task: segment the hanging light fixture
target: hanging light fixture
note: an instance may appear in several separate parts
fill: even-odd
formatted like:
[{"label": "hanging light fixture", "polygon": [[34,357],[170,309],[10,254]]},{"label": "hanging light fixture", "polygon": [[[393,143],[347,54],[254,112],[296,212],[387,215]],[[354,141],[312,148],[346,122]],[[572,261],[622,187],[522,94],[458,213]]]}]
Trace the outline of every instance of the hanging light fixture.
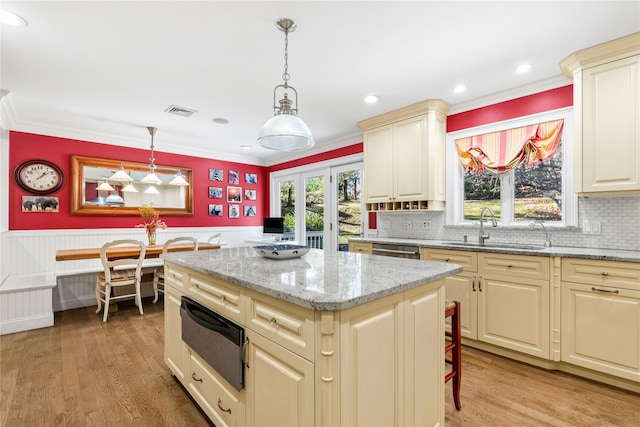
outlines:
[{"label": "hanging light fixture", "polygon": [[170,185],[184,186],[188,186],[189,184],[186,180],[184,176],[185,175],[182,175],[180,169],[177,174],[175,176],[172,181],[169,182]]},{"label": "hanging light fixture", "polygon": [[[315,144],[309,128],[301,119],[297,117],[298,107],[297,91],[291,86],[288,83],[290,76],[288,72],[288,34],[296,29],[296,25],[293,20],[286,18],[282,18],[276,22],[276,27],[285,33],[284,68],[284,72],[282,76],[284,83],[275,87],[274,90],[273,102],[274,116],[267,121],[259,133],[257,142],[265,148],[284,151],[293,151],[307,149],[313,147]],[[276,99],[278,88],[284,89],[283,98],[279,100],[279,106],[276,105]],[[286,91],[290,89],[293,92],[294,100],[290,100]]]},{"label": "hanging light fixture", "polygon": [[143,192],[146,194],[152,194],[156,195],[160,194],[160,193],[155,186],[156,185],[149,185],[145,191]]},{"label": "hanging light fixture", "polygon": [[148,130],[151,136],[151,147],[150,145],[151,150],[150,163],[149,165],[150,173],[145,176],[145,177],[141,179],[142,182],[150,184],[162,184],[162,180],[155,174],[156,167],[154,161],[155,161],[154,154],[154,136],[158,128],[152,127],[147,127]]},{"label": "hanging light fixture", "polygon": [[132,182],[129,182],[128,184],[121,189],[121,192],[137,193],[138,191],[135,187]]},{"label": "hanging light fixture", "polygon": [[133,178],[127,173],[125,171],[123,167],[123,164],[121,162],[120,169],[113,174],[109,179],[113,181],[128,182],[134,181],[133,180]]},{"label": "hanging light fixture", "polygon": [[112,187],[106,180],[97,186],[97,190],[104,191],[115,191],[115,189],[116,188]]}]

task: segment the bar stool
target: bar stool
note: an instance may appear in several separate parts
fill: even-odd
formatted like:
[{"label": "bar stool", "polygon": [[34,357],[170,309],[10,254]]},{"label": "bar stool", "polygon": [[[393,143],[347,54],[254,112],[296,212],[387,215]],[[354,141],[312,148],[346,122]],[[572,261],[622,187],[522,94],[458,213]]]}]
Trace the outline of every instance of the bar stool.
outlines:
[{"label": "bar stool", "polygon": [[445,356],[445,362],[451,365],[452,370],[445,375],[445,384],[453,378],[453,396],[456,409],[460,410],[461,406],[460,402],[461,368],[461,330],[459,314],[460,312],[460,301],[445,301],[445,319],[451,317],[451,332],[445,331],[445,336],[451,339],[445,345],[445,354],[451,350],[451,357],[450,359]]}]

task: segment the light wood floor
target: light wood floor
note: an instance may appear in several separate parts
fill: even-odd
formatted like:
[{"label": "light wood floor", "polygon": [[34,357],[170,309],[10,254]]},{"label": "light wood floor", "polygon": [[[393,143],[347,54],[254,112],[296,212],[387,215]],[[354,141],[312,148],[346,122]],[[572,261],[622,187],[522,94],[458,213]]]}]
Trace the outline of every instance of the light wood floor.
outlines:
[{"label": "light wood floor", "polygon": [[[149,299],[144,299],[145,315],[140,317],[132,303],[121,303],[118,313],[110,316],[106,324],[101,323],[101,316],[94,313],[95,307],[55,313],[55,327],[0,336],[0,426],[190,426],[211,426],[173,377],[163,361],[163,318],[162,303],[151,304]],[[640,426],[640,395],[635,394],[561,373],[549,372],[463,346],[462,410],[456,411],[451,398],[451,384],[446,385],[446,426],[577,426],[581,427],[596,426]]]}]

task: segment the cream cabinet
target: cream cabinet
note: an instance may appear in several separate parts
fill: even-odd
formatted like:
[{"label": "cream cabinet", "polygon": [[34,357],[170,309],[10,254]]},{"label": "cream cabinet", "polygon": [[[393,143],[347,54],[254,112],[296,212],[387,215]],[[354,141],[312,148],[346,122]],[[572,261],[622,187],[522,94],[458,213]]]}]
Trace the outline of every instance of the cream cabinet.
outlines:
[{"label": "cream cabinet", "polygon": [[564,258],[562,262],[562,296],[561,361],[579,366],[634,381],[640,382],[640,264],[609,261]]},{"label": "cream cabinet", "polygon": [[368,210],[442,210],[444,206],[445,186],[445,147],[446,117],[449,105],[440,100],[427,100],[416,104],[359,122],[358,125],[364,134],[364,184],[365,200]]},{"label": "cream cabinet", "polygon": [[445,278],[445,295],[448,300],[457,300],[461,302],[461,332],[464,337],[546,359],[550,359],[550,259],[545,257],[436,249],[424,249],[422,259],[453,263],[463,266],[463,272],[456,275]]},{"label": "cream cabinet", "polygon": [[349,242],[349,251],[364,254],[371,254],[373,253],[372,249],[372,245],[371,243],[363,242]]},{"label": "cream cabinet", "polygon": [[564,59],[560,64],[565,74],[574,79],[574,114],[575,192],[585,194],[640,194],[640,32],[577,52]]},{"label": "cream cabinet", "polygon": [[[438,281],[340,311],[316,311],[166,262],[165,269],[174,280],[167,281],[165,296],[165,362],[216,426],[254,425],[305,426],[405,425],[435,426],[444,424],[444,343],[441,338],[444,334],[444,281]],[[244,359],[245,389],[237,391],[182,340],[180,306],[183,294],[221,314],[234,317],[245,330]]]}]

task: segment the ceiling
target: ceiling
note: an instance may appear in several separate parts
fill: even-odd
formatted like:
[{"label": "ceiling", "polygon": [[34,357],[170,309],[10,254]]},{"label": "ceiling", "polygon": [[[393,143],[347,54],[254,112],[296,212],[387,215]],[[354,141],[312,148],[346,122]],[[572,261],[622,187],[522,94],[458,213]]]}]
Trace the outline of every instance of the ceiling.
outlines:
[{"label": "ceiling", "polygon": [[[362,140],[356,122],[425,99],[444,99],[455,113],[479,106],[484,99],[500,100],[498,94],[518,93],[571,83],[561,72],[558,63],[572,52],[640,31],[640,1],[537,1],[533,2],[445,1],[288,1],[284,2],[208,1],[2,1],[2,8],[18,14],[28,21],[28,27],[1,26],[1,53],[0,88],[10,93],[2,98],[3,126],[15,130],[148,149],[150,140],[146,126],[158,127],[154,142],[157,151],[268,165]],[[281,17],[293,18],[298,28],[289,35],[289,82],[299,93],[299,116],[309,125],[317,144],[311,151],[284,153],[260,148],[255,141],[260,128],[272,116],[273,88],[281,83],[284,64],[284,35],[274,24]],[[175,116],[164,111],[172,105],[198,111],[189,117]],[[515,74],[515,68],[526,61],[534,66],[528,74]],[[364,95],[377,94],[381,101],[373,105],[363,103]],[[452,91],[457,84],[464,84],[468,90],[460,95]],[[214,124],[213,118],[225,118],[229,124]]]}]

